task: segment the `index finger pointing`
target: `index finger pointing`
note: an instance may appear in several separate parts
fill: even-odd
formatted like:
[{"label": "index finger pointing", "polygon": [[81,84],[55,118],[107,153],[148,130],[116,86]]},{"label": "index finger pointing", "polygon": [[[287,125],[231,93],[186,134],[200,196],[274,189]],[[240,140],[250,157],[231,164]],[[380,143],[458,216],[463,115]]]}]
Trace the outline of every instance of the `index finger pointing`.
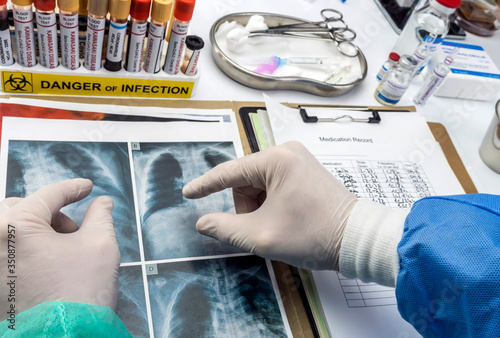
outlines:
[{"label": "index finger pointing", "polygon": [[266,162],[265,157],[267,157],[265,152],[261,152],[223,163],[218,165],[203,175],[191,181],[183,188],[182,192],[185,197],[192,199],[204,197],[216,192],[222,191],[227,188],[251,186],[265,190],[265,166]]},{"label": "index finger pointing", "polygon": [[88,196],[92,189],[92,181],[78,178],[80,179],[75,179],[67,180],[45,186],[23,200],[17,206],[27,210],[33,214],[40,217],[50,225],[52,222],[52,218],[58,214],[59,210],[65,206],[78,201]]}]

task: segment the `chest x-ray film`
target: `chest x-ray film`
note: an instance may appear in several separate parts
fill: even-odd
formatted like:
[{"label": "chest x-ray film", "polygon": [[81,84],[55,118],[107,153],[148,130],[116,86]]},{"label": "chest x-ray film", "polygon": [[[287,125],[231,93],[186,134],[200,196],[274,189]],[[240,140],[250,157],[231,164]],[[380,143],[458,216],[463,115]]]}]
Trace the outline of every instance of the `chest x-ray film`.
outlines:
[{"label": "chest x-ray film", "polygon": [[[229,142],[195,142],[183,143],[134,143],[135,147],[132,152],[144,250],[145,260],[155,260],[188,257],[197,257],[242,252],[235,248],[224,244],[214,239],[198,234],[193,226],[201,216],[214,210],[234,213],[234,206],[231,192],[227,190],[203,199],[189,200],[183,198],[182,191],[183,186],[193,179],[201,175],[213,167],[236,157],[233,144]],[[170,236],[163,236],[166,232]]]},{"label": "chest x-ray film", "polygon": [[[114,122],[92,121],[51,120],[4,117],[1,143],[2,187],[6,197],[25,197],[47,184],[71,178],[90,178],[95,186],[89,197],[62,210],[80,225],[84,213],[91,201],[102,194],[114,199],[113,215],[121,258],[117,314],[134,337],[285,337],[291,335],[270,263],[261,258],[197,233],[195,225],[199,217],[210,212],[235,212],[231,191],[227,190],[199,200],[186,200],[182,194],[182,186],[218,164],[242,156],[242,149],[233,111],[227,110],[206,112],[190,109],[189,114],[205,118],[210,117],[207,122]],[[30,107],[36,111],[47,109],[42,107]],[[96,130],[108,130],[97,135]],[[185,113],[177,109],[176,114]]]}]

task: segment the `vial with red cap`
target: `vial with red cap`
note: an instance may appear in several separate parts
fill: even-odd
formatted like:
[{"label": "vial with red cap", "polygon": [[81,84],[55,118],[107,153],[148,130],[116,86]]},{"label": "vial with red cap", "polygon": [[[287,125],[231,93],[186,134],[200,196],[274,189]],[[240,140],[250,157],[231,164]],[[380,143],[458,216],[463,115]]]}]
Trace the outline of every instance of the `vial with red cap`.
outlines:
[{"label": "vial with red cap", "polygon": [[178,73],[180,69],[183,60],[182,56],[190,22],[193,14],[195,4],[195,0],[177,0],[175,2],[173,14],[172,26],[170,34],[164,67],[165,72],[173,75]]},{"label": "vial with red cap", "polygon": [[426,40],[432,38],[433,42],[430,48],[431,53],[436,50],[448,33],[450,24],[449,17],[461,5],[461,0],[421,0],[424,6],[417,6],[418,9],[414,11],[405,26],[392,51],[400,55],[413,55],[419,45]]},{"label": "vial with red cap", "polygon": [[41,66],[52,69],[58,67],[58,43],[57,26],[55,10],[56,4],[56,0],[35,0],[34,3],[36,10],[37,36],[38,36],[39,61]]},{"label": "vial with red cap", "polygon": [[151,0],[132,0],[130,11],[130,21],[128,41],[127,54],[126,58],[125,69],[130,72],[139,72],[141,69],[141,64],[142,60],[144,39],[146,34],[148,25],[147,21],[149,17],[151,4]]},{"label": "vial with red cap", "polygon": [[0,66],[11,66],[14,62],[10,33],[8,18],[7,0],[0,0]]},{"label": "vial with red cap", "polygon": [[388,59],[384,62],[376,77],[378,79],[377,80],[381,81],[384,77],[388,70],[392,68],[399,61],[400,57],[397,53],[391,52]]}]

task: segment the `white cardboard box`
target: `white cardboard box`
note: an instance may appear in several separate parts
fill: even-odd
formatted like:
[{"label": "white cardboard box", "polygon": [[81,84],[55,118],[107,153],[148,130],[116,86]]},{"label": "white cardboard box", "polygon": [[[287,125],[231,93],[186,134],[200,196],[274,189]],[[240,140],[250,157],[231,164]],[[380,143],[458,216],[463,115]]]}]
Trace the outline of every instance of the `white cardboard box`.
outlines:
[{"label": "white cardboard box", "polygon": [[459,51],[454,57],[454,63],[450,66],[451,71],[433,95],[439,96],[486,101],[492,100],[500,90],[500,71],[484,49],[480,46],[459,43],[447,41],[443,41],[440,50],[434,55],[429,64],[424,70],[423,75],[426,76],[430,69],[433,69],[434,65],[443,61],[446,55],[456,46],[460,47]]}]

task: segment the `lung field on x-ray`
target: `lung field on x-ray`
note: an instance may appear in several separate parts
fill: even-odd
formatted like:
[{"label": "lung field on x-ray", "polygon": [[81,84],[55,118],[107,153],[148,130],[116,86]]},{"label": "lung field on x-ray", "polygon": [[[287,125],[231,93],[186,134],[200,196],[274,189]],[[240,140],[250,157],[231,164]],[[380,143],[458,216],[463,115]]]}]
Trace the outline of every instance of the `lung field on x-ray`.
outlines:
[{"label": "lung field on x-ray", "polygon": [[134,338],[149,337],[149,330],[148,326],[146,304],[143,281],[142,268],[139,264],[139,266],[122,266],[119,270],[118,284],[119,288],[118,293],[117,314]]},{"label": "lung field on x-ray", "polygon": [[249,256],[184,262],[157,264],[157,275],[148,275],[148,283],[154,331],[155,337],[286,337],[283,321],[264,258]]},{"label": "lung field on x-ray", "polygon": [[198,234],[195,227],[196,222],[202,215],[213,212],[234,212],[234,205],[231,192],[227,190],[199,200],[186,200],[182,194],[182,188],[189,181],[203,174],[216,165],[234,158],[235,154],[233,144],[229,142],[185,142],[181,143],[140,143],[140,150],[133,150],[133,156],[138,198],[145,255],[146,260],[153,260],[235,253],[241,251],[231,246],[225,245],[211,238]]},{"label": "lung field on x-ray", "polygon": [[87,178],[93,181],[94,186],[90,196],[81,201],[63,208],[63,212],[73,219],[77,224],[81,224],[85,212],[90,203],[97,197],[104,195],[111,197],[114,202],[113,216],[122,262],[140,261],[137,231],[128,148],[126,143],[96,142],[67,142],[45,141],[10,141],[9,146],[7,172],[6,197],[24,197],[34,192],[47,184],[74,178]]}]

